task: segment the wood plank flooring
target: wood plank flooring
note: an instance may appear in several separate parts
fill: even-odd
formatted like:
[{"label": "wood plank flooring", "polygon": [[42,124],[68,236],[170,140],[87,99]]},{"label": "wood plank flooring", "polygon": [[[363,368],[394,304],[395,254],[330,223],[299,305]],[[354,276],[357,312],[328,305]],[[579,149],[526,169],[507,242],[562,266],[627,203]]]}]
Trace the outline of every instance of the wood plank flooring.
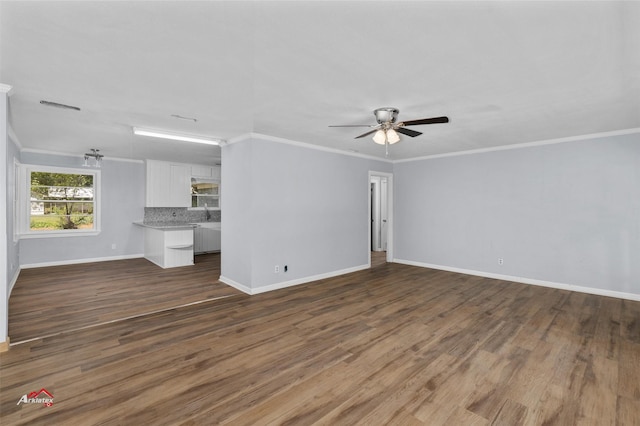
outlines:
[{"label": "wood plank flooring", "polygon": [[[312,425],[640,425],[640,302],[525,285],[403,265],[385,263],[367,270],[255,296],[239,295],[19,344],[0,356],[0,424],[108,425]],[[54,395],[54,405],[16,404],[23,394],[44,388]]]},{"label": "wood plank flooring", "polygon": [[192,303],[240,294],[240,292],[218,281],[220,274],[220,253],[195,256],[195,264],[191,266],[163,269],[143,258],[126,260],[26,269],[21,272],[9,299],[9,334],[12,344],[35,338],[54,335],[61,332],[93,326],[103,323]]}]

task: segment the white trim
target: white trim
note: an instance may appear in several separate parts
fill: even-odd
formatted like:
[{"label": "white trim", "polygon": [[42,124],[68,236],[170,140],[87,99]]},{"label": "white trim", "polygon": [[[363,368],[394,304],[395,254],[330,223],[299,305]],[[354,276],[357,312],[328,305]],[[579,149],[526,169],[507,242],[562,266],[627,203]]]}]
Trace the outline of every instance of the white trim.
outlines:
[{"label": "white trim", "polygon": [[387,262],[393,261],[394,247],[394,190],[393,173],[384,172],[380,172],[369,170],[368,175],[368,189],[368,217],[367,219],[369,232],[368,233],[368,239],[367,254],[369,261],[369,268],[371,264],[371,190],[370,192],[371,178],[374,176],[387,177],[387,215],[388,219],[387,228],[387,245],[386,258]]},{"label": "white trim", "polygon": [[547,145],[569,142],[580,141],[600,138],[640,133],[640,127],[620,130],[589,134],[553,139],[538,141],[498,146],[493,147],[462,151],[439,154],[432,155],[407,159],[395,160],[394,163],[399,163],[434,159],[448,157],[464,155],[484,153],[507,150],[524,148]]},{"label": "white trim", "polygon": [[426,263],[401,259],[393,259],[395,263],[434,269],[483,277],[526,284],[584,293],[630,300],[640,301],[640,294],[623,292],[575,285],[514,276],[467,269]]},{"label": "white trim", "polygon": [[229,285],[249,295],[254,295],[262,293],[281,289],[311,282],[334,277],[362,270],[369,269],[370,265],[368,264],[358,266],[330,272],[306,277],[291,280],[252,288],[232,280],[224,276],[220,276],[219,281]]},{"label": "white trim", "polygon": [[15,156],[13,159],[13,179],[14,179],[12,191],[12,209],[13,233],[12,240],[15,245],[20,240],[21,224],[21,219],[20,215],[21,211],[20,202],[20,188],[22,188],[21,179],[22,179],[21,164]]},{"label": "white trim", "polygon": [[[20,150],[21,153],[30,153],[50,155],[84,159],[84,154],[76,154],[45,150],[29,148],[25,148]],[[111,161],[130,162],[143,164],[146,161],[142,159],[134,159],[115,157],[104,157],[101,161]],[[72,167],[83,167],[81,166],[69,166]],[[85,168],[90,170],[96,168]],[[65,165],[61,167],[66,167]]]},{"label": "white trim", "polygon": [[18,278],[21,271],[21,267],[19,265],[18,268],[17,267],[14,275],[9,283],[8,296],[10,296],[14,286],[15,286],[16,283]]},{"label": "white trim", "polygon": [[144,258],[144,254],[140,253],[141,254],[122,255],[105,257],[95,258],[74,259],[68,260],[57,261],[37,263],[20,265],[20,268],[25,269],[38,268],[42,267],[57,266],[78,264],[98,262],[139,258]]},{"label": "white trim", "polygon": [[76,230],[71,231],[57,230],[51,231],[32,231],[28,233],[22,233],[17,236],[18,240],[32,239],[53,238],[80,237],[94,237],[100,235],[101,231],[97,231],[91,230],[92,231]]},{"label": "white trim", "polygon": [[223,283],[228,285],[246,294],[250,295],[252,294],[251,289],[251,288],[237,282],[226,277],[221,275],[218,280]]},{"label": "white trim", "polygon": [[262,286],[258,286],[252,289],[252,294],[257,294],[261,293],[285,288],[319,280],[330,278],[362,270],[370,268],[368,264],[358,266],[335,271],[301,278],[273,284]]},{"label": "white trim", "polygon": [[13,88],[13,86],[1,83],[0,84],[0,93],[4,93],[8,96],[10,96]]},{"label": "white trim", "polygon": [[226,145],[230,145],[247,140],[251,139],[253,134],[254,133],[245,133],[240,135],[227,140],[227,141]]},{"label": "white trim", "polygon": [[356,157],[365,159],[391,163],[393,163],[392,160],[364,154],[333,148],[297,141],[256,133],[247,133],[231,139],[227,141],[227,145],[228,145],[252,139],[259,139],[301,147],[321,151]]},{"label": "white trim", "polygon": [[[15,194],[19,201],[18,211],[19,217],[17,225],[19,230],[19,239],[79,236],[97,236],[101,231],[101,196],[102,192],[101,187],[101,170],[93,168],[67,167],[38,165],[29,163],[20,163],[20,180],[18,183],[20,190]],[[94,192],[93,201],[94,208],[93,219],[93,229],[68,231],[69,230],[37,231],[31,231],[30,226],[30,175],[33,171],[68,174],[93,175],[93,187]]]}]

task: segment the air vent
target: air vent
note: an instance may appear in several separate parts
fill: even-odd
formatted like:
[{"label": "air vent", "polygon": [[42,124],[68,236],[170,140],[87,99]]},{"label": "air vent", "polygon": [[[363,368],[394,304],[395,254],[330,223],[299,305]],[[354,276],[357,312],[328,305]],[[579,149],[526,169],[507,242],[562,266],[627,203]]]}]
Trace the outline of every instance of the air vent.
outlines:
[{"label": "air vent", "polygon": [[171,117],[183,120],[186,120],[195,122],[199,121],[195,118],[187,117],[176,114],[172,114]]},{"label": "air vent", "polygon": [[78,107],[64,104],[43,100],[42,101],[41,99],[40,104],[47,106],[59,108],[64,109],[69,109],[78,111],[82,110]]}]

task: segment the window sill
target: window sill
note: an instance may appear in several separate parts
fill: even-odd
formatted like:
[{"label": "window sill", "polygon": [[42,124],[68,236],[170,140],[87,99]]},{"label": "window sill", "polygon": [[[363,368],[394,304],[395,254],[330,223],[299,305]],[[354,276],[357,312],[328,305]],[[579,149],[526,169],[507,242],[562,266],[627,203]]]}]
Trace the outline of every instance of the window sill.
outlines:
[{"label": "window sill", "polygon": [[18,238],[21,239],[49,238],[66,237],[87,237],[96,236],[100,234],[101,230],[93,230],[91,231],[71,231],[73,232],[65,231],[44,231],[41,233],[34,233],[36,232],[19,234]]}]

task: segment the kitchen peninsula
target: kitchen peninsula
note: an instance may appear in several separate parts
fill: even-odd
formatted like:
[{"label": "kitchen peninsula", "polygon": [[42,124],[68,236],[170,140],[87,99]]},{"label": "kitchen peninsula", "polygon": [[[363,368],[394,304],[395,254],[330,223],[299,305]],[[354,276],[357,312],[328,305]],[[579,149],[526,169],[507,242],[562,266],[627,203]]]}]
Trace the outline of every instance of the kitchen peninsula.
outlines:
[{"label": "kitchen peninsula", "polygon": [[144,222],[135,222],[135,224],[144,228],[144,254],[145,258],[163,268],[169,268],[183,266],[193,265],[194,261],[194,228],[198,225],[181,222]]}]

